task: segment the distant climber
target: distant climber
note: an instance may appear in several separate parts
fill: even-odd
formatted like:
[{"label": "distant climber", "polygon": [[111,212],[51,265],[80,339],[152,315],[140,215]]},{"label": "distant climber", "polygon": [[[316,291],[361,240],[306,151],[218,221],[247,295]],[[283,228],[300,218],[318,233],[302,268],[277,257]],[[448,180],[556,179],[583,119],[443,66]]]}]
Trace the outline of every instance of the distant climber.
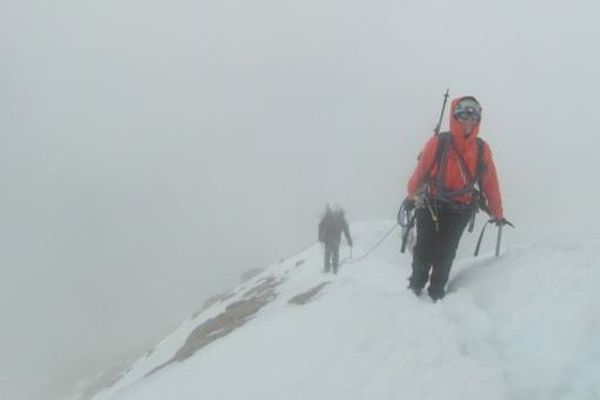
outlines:
[{"label": "distant climber", "polygon": [[343,209],[336,204],[331,202],[327,204],[324,214],[319,223],[318,234],[319,241],[323,243],[325,248],[324,255],[324,272],[328,273],[332,267],[334,274],[337,274],[339,266],[339,248],[341,241],[341,235],[343,231],[348,244],[351,248],[353,244],[351,237],[348,224],[345,218],[345,213]]}]

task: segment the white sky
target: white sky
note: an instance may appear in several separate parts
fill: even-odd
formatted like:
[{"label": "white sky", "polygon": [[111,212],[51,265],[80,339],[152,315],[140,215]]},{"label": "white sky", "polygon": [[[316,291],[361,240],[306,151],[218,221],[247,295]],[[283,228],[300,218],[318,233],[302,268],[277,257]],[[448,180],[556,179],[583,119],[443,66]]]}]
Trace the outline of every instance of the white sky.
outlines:
[{"label": "white sky", "polygon": [[600,8],[594,1],[374,1],[176,1],[164,2],[135,0],[81,1],[0,1],[0,195],[0,313],[3,321],[0,336],[0,397],[15,399],[50,398],[58,376],[82,359],[121,354],[157,340],[199,307],[206,297],[234,285],[243,269],[260,266],[292,253],[315,240],[317,218],[327,199],[336,199],[346,207],[350,219],[394,218],[417,154],[436,122],[444,90],[449,87],[453,95],[473,94],[485,107],[481,135],[492,145],[504,192],[506,215],[519,229],[506,235],[506,244],[536,240],[560,230],[597,231],[593,203],[600,192],[595,184],[598,165],[600,34],[596,17]]}]

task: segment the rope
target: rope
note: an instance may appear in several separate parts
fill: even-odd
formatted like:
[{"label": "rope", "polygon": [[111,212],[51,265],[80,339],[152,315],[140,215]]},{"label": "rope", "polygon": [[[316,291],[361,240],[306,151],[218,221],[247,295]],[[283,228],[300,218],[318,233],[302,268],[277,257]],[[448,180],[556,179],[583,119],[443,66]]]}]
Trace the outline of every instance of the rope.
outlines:
[{"label": "rope", "polygon": [[339,264],[348,263],[353,263],[361,260],[368,256],[368,255],[378,247],[379,247],[384,240],[396,229],[398,225],[395,224],[388,232],[384,235],[367,251],[362,255],[359,257],[353,259],[345,260]]},{"label": "rope", "polygon": [[[416,218],[415,205],[413,202],[411,206],[411,204],[406,198],[402,203],[398,212],[397,216],[397,220],[398,224],[402,227],[402,232],[401,253],[404,253],[405,251],[411,229],[414,227]],[[432,217],[434,221],[437,221],[436,215],[432,213]]]}]

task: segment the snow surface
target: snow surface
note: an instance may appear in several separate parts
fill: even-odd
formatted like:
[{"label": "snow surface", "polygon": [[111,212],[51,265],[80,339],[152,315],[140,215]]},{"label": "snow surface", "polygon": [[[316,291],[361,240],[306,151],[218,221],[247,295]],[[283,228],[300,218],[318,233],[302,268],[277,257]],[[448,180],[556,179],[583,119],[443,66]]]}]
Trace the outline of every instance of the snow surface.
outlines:
[{"label": "snow surface", "polygon": [[[322,250],[318,244],[272,266],[231,292],[229,297],[183,323],[181,327],[130,368],[119,381],[96,396],[94,400],[301,399],[420,399],[600,399],[600,274],[599,239],[547,242],[506,251],[500,258],[488,256],[456,260],[449,283],[449,295],[435,304],[426,296],[417,297],[405,288],[410,270],[410,256],[399,254],[399,234],[397,230],[363,260],[343,263],[339,275],[323,274],[322,269]],[[180,362],[169,362],[197,327],[223,313],[228,306],[249,297],[249,291],[270,277],[281,282],[274,288],[275,297],[239,328],[199,349],[194,355]],[[354,261],[366,252],[395,225],[393,221],[366,221],[352,225]],[[288,301],[328,281],[306,304],[298,305]],[[350,250],[344,247],[343,254],[347,258]]]}]

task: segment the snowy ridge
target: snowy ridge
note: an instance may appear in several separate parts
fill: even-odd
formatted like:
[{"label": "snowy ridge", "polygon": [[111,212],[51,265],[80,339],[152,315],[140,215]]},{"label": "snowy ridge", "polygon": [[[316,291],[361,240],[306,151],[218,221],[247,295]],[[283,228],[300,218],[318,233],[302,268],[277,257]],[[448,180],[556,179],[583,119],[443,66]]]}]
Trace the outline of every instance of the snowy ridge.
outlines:
[{"label": "snowy ridge", "polygon": [[[267,268],[264,272],[238,287],[222,300],[190,319],[130,368],[119,381],[96,396],[94,400],[225,399],[564,399],[600,399],[600,306],[597,293],[600,282],[599,256],[595,253],[600,241],[545,243],[507,252],[501,258],[486,257],[456,261],[450,280],[448,296],[434,305],[426,296],[416,297],[404,288],[410,269],[410,257],[399,254],[399,240],[397,231],[364,260],[343,264],[338,276],[322,274],[322,251],[318,244]],[[367,221],[352,225],[355,259],[370,249],[393,225],[393,221]],[[350,254],[345,247],[341,258]]]}]

